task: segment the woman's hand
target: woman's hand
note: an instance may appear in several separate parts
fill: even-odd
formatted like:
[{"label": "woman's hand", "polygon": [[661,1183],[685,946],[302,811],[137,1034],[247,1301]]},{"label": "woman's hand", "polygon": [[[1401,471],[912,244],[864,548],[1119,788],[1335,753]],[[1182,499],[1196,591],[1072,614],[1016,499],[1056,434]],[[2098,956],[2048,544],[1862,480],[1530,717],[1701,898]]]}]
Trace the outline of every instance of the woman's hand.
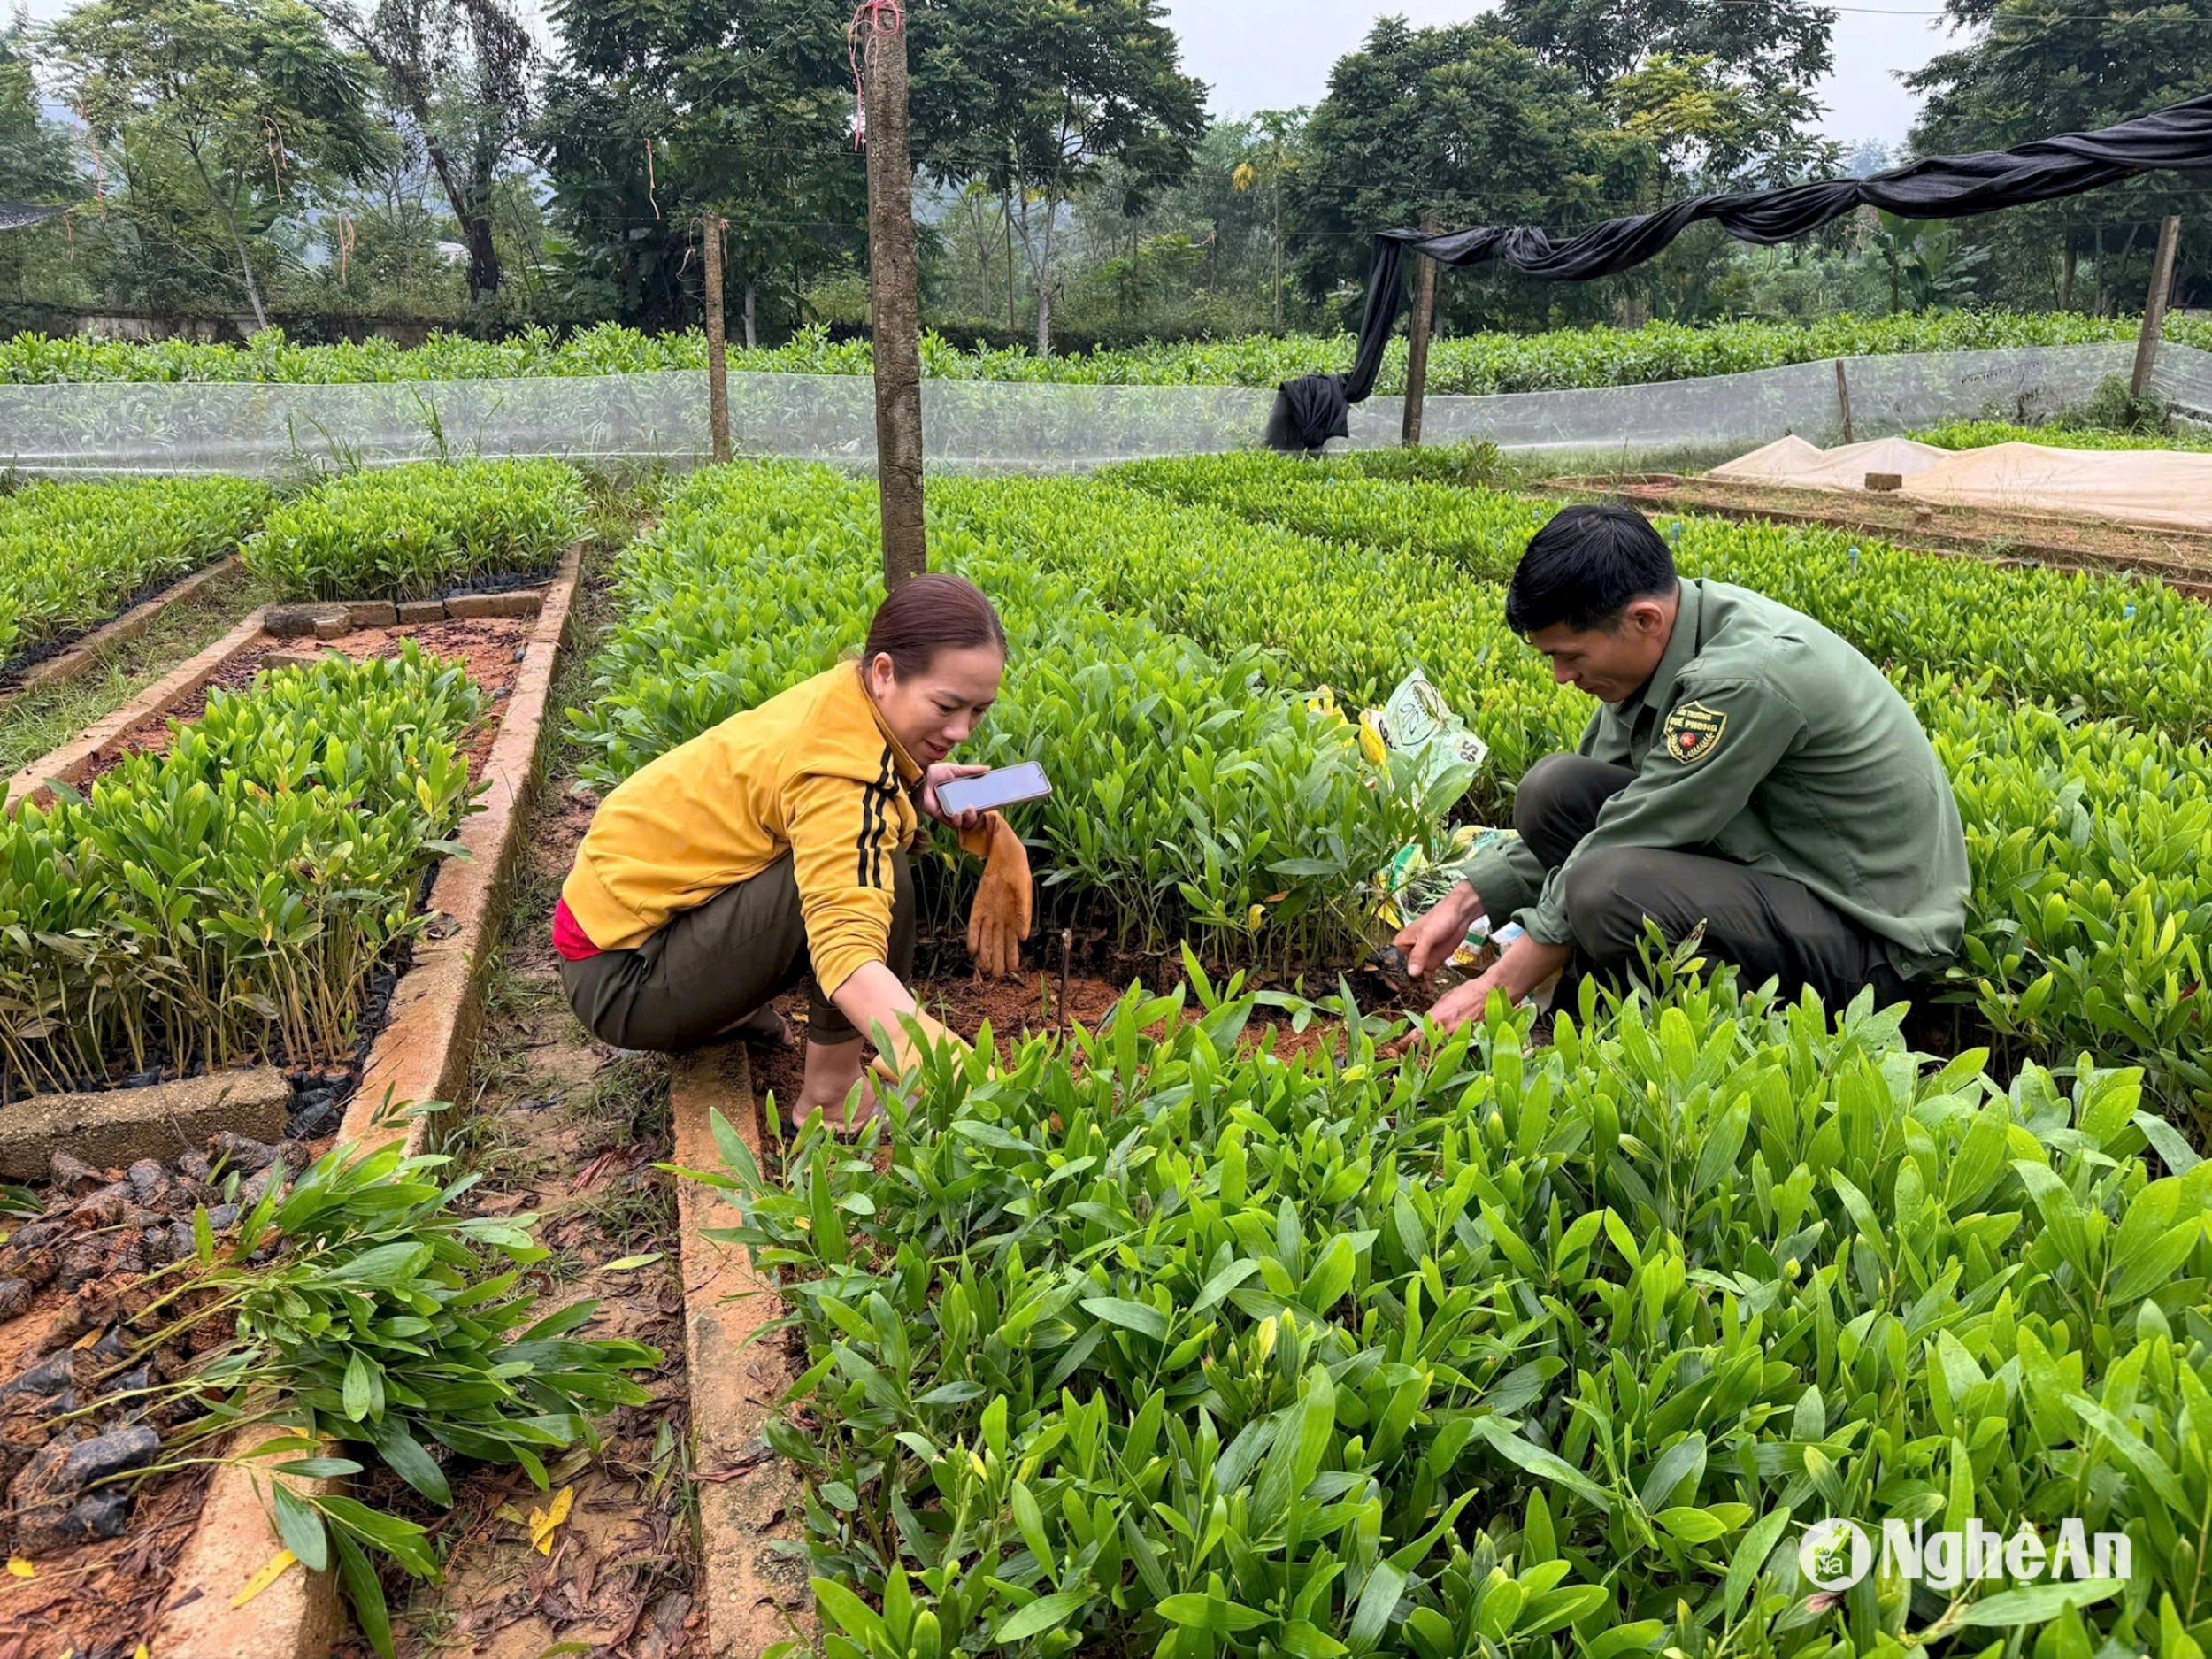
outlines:
[{"label": "woman's hand", "polygon": [[981,820],[983,814],[980,809],[972,809],[964,812],[948,813],[939,802],[937,791],[940,786],[948,781],[980,776],[990,770],[987,766],[941,762],[926,769],[920,799],[920,809],[926,815],[963,833],[971,830]]}]

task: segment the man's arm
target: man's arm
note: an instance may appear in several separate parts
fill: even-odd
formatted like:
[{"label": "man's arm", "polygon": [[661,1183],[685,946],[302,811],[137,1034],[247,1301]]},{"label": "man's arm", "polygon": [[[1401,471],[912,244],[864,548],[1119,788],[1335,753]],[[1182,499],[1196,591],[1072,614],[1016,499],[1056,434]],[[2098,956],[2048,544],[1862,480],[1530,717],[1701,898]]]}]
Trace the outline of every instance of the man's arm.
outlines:
[{"label": "man's arm", "polygon": [[1572,943],[1563,894],[1569,873],[1595,849],[1689,849],[1708,844],[1746,809],[1752,793],[1763,783],[1806,726],[1803,714],[1770,686],[1748,680],[1690,689],[1666,718],[1635,777],[1601,806],[1594,827],[1546,879],[1537,901],[1523,919],[1528,935],[1540,943],[1563,947]]},{"label": "man's arm", "polygon": [[1594,847],[1686,849],[1708,843],[1739,815],[1806,724],[1796,708],[1764,685],[1740,682],[1695,690],[1670,714],[1634,780],[1603,804],[1594,829],[1545,881],[1535,904],[1522,918],[1526,930],[1484,974],[1448,994],[1429,1010],[1428,1018],[1447,1030],[1482,1017],[1494,990],[1517,1003],[1565,965],[1574,942],[1565,912],[1564,883],[1568,872]]}]

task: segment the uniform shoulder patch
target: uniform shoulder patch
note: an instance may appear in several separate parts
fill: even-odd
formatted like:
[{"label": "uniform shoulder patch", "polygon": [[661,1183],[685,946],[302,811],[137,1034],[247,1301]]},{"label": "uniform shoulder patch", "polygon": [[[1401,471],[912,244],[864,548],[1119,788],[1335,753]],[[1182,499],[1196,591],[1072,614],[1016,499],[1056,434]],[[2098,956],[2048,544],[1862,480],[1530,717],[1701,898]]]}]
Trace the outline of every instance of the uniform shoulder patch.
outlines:
[{"label": "uniform shoulder patch", "polygon": [[1724,711],[1713,710],[1700,701],[1690,701],[1671,710],[1663,725],[1662,741],[1666,753],[1683,766],[1696,765],[1709,757],[1722,743],[1728,723],[1728,715]]}]

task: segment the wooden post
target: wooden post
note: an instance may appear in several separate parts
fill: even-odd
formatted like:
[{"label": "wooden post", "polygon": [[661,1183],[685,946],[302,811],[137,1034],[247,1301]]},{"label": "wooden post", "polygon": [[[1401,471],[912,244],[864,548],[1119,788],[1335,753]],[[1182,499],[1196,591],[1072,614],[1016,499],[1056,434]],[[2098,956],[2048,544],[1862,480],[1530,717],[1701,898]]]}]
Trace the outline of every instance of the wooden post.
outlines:
[{"label": "wooden post", "polygon": [[2163,221],[2155,253],[2147,302],[2138,342],[2131,389],[2136,399],[2148,396],[2174,277],[2180,225],[2178,216],[2169,216]]},{"label": "wooden post", "polygon": [[878,463],[886,591],[927,569],[923,510],[922,426],[918,347],[918,271],[909,148],[907,41],[900,12],[871,0],[856,15],[865,45],[865,134],[870,233],[871,284]]},{"label": "wooden post", "polygon": [[714,463],[727,463],[732,457],[732,448],[727,384],[722,244],[725,219],[710,212],[701,219],[703,246],[705,332],[707,341],[711,454]]},{"label": "wooden post", "polygon": [[[1409,329],[1408,379],[1402,422],[1402,442],[1404,447],[1416,447],[1421,443],[1429,349],[1434,308],[1438,267],[1436,260],[1417,254],[1420,267]],[[1424,219],[1422,229],[1432,235],[1439,227],[1432,217]]]},{"label": "wooden post", "polygon": [[1839,357],[1833,365],[1841,417],[1844,442],[1847,444],[1855,441],[1852,407],[1845,363]]}]

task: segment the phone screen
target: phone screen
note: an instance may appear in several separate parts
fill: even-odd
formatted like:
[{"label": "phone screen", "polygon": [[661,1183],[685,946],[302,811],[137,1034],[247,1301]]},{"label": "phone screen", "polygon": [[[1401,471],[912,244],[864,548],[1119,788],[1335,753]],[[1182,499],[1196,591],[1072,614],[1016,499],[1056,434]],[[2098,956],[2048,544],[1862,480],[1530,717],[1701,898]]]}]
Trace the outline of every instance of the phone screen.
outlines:
[{"label": "phone screen", "polygon": [[1033,761],[997,770],[970,779],[950,780],[938,787],[938,803],[948,812],[989,810],[1048,795],[1052,791],[1040,763]]}]

